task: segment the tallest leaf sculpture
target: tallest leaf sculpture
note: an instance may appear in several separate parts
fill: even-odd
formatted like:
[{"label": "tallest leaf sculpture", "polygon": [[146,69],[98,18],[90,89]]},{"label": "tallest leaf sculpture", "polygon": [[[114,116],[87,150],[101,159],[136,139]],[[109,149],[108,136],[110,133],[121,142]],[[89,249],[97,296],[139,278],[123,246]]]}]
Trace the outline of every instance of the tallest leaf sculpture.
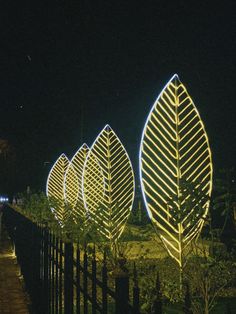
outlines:
[{"label": "tallest leaf sculpture", "polygon": [[204,126],[197,109],[192,100],[185,87],[181,82],[177,74],[175,74],[166,85],[155,102],[148,116],[142,135],[140,150],[140,174],[142,191],[146,206],[149,216],[156,228],[158,234],[170,256],[174,258],[182,271],[187,253],[189,252],[190,244],[199,235],[209,208],[209,200],[212,188],[212,162],[210,149],[207,135]]}]

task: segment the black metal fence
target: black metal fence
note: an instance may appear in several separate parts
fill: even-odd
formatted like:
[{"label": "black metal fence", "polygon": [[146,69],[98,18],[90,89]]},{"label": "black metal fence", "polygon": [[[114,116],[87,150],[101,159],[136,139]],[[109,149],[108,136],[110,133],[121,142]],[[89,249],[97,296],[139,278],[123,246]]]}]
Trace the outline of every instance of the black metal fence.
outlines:
[{"label": "black metal fence", "polygon": [[13,241],[18,262],[21,268],[21,272],[24,277],[26,288],[30,295],[34,312],[38,314],[42,314],[105,313],[114,313],[118,314],[139,313],[139,288],[135,277],[133,288],[129,290],[129,276],[127,272],[123,271],[118,272],[112,279],[108,272],[105,253],[102,262],[97,263],[95,248],[93,250],[92,256],[88,256],[87,246],[82,248],[78,245],[70,242],[66,242],[61,239],[44,227],[37,225],[13,209],[6,206],[4,213],[4,222]]}]

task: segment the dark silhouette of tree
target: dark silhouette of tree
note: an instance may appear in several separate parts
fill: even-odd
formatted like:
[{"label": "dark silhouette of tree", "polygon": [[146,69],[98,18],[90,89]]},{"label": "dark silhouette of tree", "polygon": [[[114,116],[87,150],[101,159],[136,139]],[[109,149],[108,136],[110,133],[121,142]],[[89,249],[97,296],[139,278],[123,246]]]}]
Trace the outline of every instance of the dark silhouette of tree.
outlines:
[{"label": "dark silhouette of tree", "polygon": [[0,139],[0,193],[5,194],[10,194],[14,191],[15,173],[15,155],[14,150],[10,143],[9,143],[7,139]]},{"label": "dark silhouette of tree", "polygon": [[235,171],[234,167],[229,169],[223,169],[219,172],[220,177],[216,179],[215,186],[215,193],[216,195],[214,199],[214,204],[213,209],[217,211],[223,219],[223,223],[220,227],[220,232],[219,236],[222,238],[223,242],[225,237],[227,247],[231,249],[231,245],[228,241],[228,239],[232,238],[233,233],[235,233],[236,221],[236,186]]},{"label": "dark silhouette of tree", "polygon": [[184,314],[192,314],[191,305],[191,299],[190,290],[188,282],[186,282],[185,285],[185,289],[184,304],[184,309],[183,307]]}]

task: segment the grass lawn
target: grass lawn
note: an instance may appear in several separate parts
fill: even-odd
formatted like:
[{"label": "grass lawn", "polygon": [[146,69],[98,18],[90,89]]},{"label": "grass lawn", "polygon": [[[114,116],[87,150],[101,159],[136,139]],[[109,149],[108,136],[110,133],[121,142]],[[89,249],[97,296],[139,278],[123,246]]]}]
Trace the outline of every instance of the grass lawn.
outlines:
[{"label": "grass lawn", "polygon": [[[212,310],[211,313],[214,314],[223,314],[236,313],[236,298],[220,298],[215,306]],[[183,305],[169,305],[163,307],[163,314],[181,314],[183,313],[182,306]],[[227,312],[227,307],[228,305],[231,312]]]}]

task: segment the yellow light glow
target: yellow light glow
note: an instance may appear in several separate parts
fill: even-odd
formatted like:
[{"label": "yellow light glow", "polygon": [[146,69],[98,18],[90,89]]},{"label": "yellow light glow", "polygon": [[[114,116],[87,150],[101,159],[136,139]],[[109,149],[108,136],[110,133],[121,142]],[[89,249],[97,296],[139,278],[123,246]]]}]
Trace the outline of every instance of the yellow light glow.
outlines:
[{"label": "yellow light glow", "polygon": [[64,193],[64,180],[66,171],[69,165],[69,161],[65,154],[62,154],[56,161],[52,167],[49,173],[46,186],[46,193],[48,197],[56,202],[56,206],[52,210],[59,222],[63,225],[65,220],[70,213],[66,208],[65,204]]},{"label": "yellow light glow", "polygon": [[114,241],[118,239],[122,232],[131,210],[134,197],[134,176],[132,166],[130,160],[126,151],[119,139],[110,126],[106,125],[96,139],[89,152],[85,164],[83,178],[83,195],[85,205],[90,217],[97,227],[98,231],[108,239]]},{"label": "yellow light glow", "polygon": [[84,221],[86,212],[85,211],[82,193],[82,175],[85,162],[89,150],[88,145],[84,143],[75,154],[72,159],[67,169],[65,177],[64,186],[65,199],[67,203],[72,210],[73,219],[77,223],[81,222],[81,218]]},{"label": "yellow light glow", "polygon": [[[199,235],[209,208],[209,199],[212,189],[212,162],[211,153],[207,136],[203,123],[195,106],[185,87],[180,81],[177,75],[174,75],[166,85],[155,102],[149,114],[143,131],[140,150],[140,175],[142,190],[147,210],[150,217],[155,226],[160,237],[169,254],[176,260],[181,268],[184,266],[183,258],[189,250],[189,244]],[[194,188],[192,192],[187,189],[183,187],[183,182]],[[203,211],[198,214],[199,207]]]}]

